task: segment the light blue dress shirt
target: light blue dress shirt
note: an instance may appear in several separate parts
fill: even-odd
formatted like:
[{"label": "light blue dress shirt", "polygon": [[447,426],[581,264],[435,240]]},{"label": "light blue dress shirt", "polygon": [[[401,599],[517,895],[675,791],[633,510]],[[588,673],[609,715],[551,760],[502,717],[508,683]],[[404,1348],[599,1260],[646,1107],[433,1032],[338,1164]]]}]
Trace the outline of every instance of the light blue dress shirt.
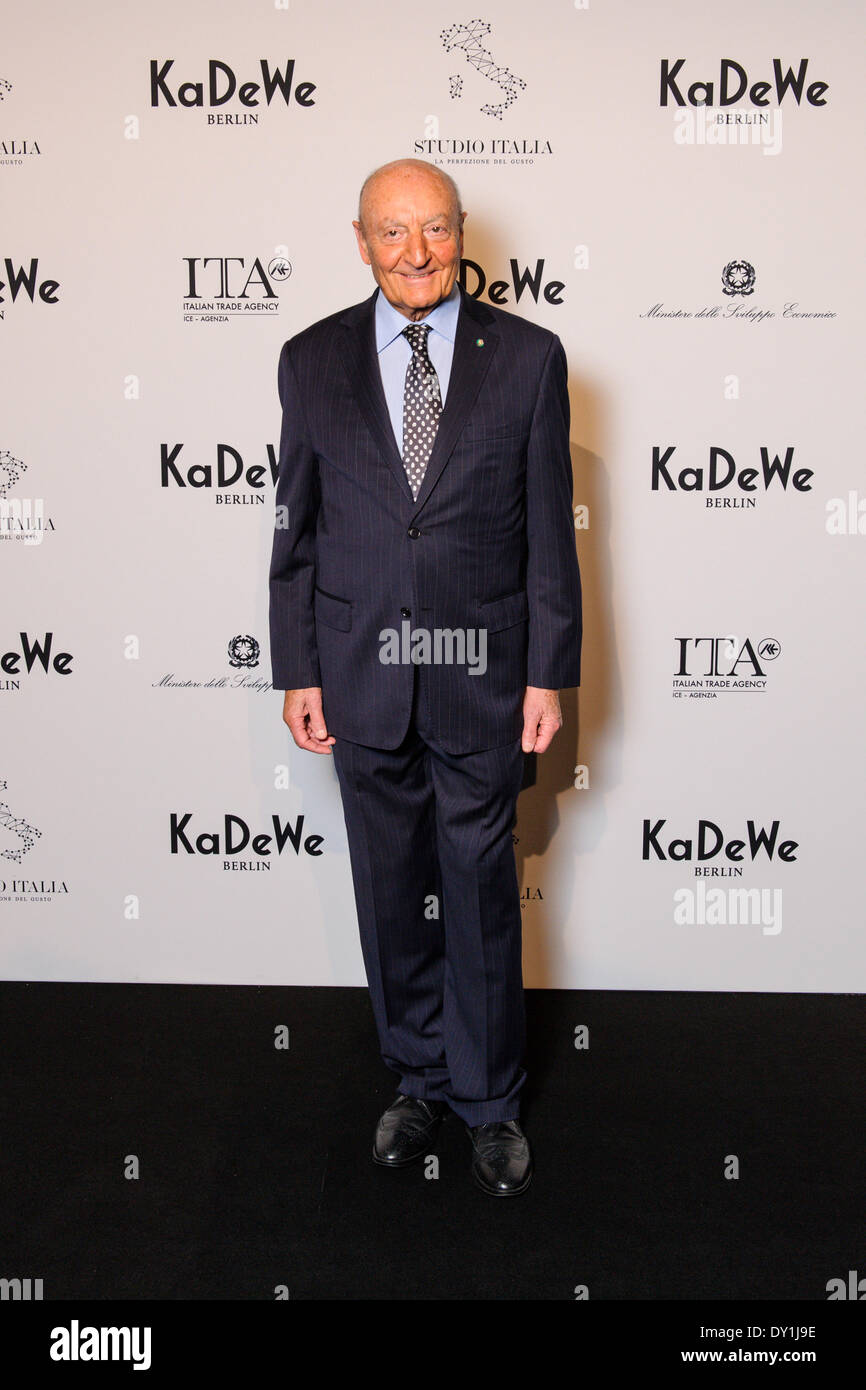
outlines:
[{"label": "light blue dress shirt", "polygon": [[[379,288],[375,309],[375,330],[379,367],[387,406],[399,455],[403,453],[403,411],[405,376],[412,357],[412,350],[407,339],[401,335],[410,322],[385,297]],[[437,373],[444,408],[452,365],[456,328],[460,305],[459,289],[456,282],[450,295],[420,322],[431,327],[427,342],[430,359]]]}]

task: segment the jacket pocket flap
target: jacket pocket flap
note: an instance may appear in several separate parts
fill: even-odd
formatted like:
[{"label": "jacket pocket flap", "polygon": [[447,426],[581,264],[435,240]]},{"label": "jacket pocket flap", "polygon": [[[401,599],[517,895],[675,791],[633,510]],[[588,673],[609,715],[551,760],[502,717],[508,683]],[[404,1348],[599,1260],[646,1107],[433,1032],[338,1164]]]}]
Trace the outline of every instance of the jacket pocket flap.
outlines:
[{"label": "jacket pocket flap", "polygon": [[525,589],[484,603],[479,603],[478,608],[480,626],[491,632],[500,631],[529,619],[528,600]]},{"label": "jacket pocket flap", "polygon": [[316,619],[328,626],[341,631],[350,631],[352,624],[352,603],[329,594],[316,587],[314,595],[314,611]]}]

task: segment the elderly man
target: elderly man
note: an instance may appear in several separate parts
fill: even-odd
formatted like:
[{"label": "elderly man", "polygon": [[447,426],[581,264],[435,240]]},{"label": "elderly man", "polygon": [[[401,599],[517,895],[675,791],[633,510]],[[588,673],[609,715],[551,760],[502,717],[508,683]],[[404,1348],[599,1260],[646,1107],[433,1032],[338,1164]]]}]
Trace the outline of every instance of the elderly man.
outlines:
[{"label": "elderly man", "polygon": [[379,286],[368,300],[310,326],[283,346],[277,375],[283,411],[275,534],[270,574],[273,685],[286,691],[283,716],[299,749],[333,755],[343,801],[363,955],[383,1059],[399,1078],[397,1097],[378,1121],[373,1160],[397,1168],[430,1152],[443,1116],[452,1111],[466,1124],[472,1143],[471,1173],[484,1192],[505,1197],[527,1190],[533,1161],[519,1118],[525,1032],[521,955],[521,917],[512,832],[526,753],[543,753],[562,724],[558,690],[578,685],[581,630],[580,587],[573,526],[566,361],[553,333],[468,297],[458,284],[465,218],[453,180],[430,163],[402,159],[376,170],[363,185],[355,229],[359,250]]}]

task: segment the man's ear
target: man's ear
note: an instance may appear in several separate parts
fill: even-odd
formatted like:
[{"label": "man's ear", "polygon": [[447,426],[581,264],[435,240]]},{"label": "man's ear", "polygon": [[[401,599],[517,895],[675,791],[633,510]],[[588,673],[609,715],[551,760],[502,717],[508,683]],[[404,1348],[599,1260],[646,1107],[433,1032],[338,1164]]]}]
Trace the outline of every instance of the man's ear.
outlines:
[{"label": "man's ear", "polygon": [[360,221],[355,220],[352,225],[355,231],[359,252],[364,263],[368,265],[372,264]]}]

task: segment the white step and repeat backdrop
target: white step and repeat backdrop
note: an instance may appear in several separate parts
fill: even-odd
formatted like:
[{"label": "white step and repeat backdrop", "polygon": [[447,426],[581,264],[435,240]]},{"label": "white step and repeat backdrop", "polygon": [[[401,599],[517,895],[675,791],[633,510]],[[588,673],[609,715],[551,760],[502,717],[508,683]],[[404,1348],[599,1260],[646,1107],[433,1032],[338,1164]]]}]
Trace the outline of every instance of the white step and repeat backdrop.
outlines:
[{"label": "white step and repeat backdrop", "polygon": [[515,835],[524,904],[526,984],[562,987],[860,992],[866,985],[860,885],[863,795],[862,698],[866,487],[862,454],[862,15],[855,1],[729,0],[723,7],[630,0],[486,0],[479,13],[451,0],[432,13],[388,0],[364,8],[346,0],[151,0],[145,5],[50,0],[7,7],[0,73],[2,432],[0,436],[0,710],[0,899],[3,976],[13,979],[363,984],[345,832],[333,763],[291,747],[268,676],[267,585],[279,416],[275,374],[281,342],[305,325],[371,293],[351,227],[359,182],[376,164],[405,155],[433,159],[457,178],[466,208],[465,287],[560,334],[570,365],[576,537],[586,599],[584,687],[563,697],[567,724],[521,798]]}]

